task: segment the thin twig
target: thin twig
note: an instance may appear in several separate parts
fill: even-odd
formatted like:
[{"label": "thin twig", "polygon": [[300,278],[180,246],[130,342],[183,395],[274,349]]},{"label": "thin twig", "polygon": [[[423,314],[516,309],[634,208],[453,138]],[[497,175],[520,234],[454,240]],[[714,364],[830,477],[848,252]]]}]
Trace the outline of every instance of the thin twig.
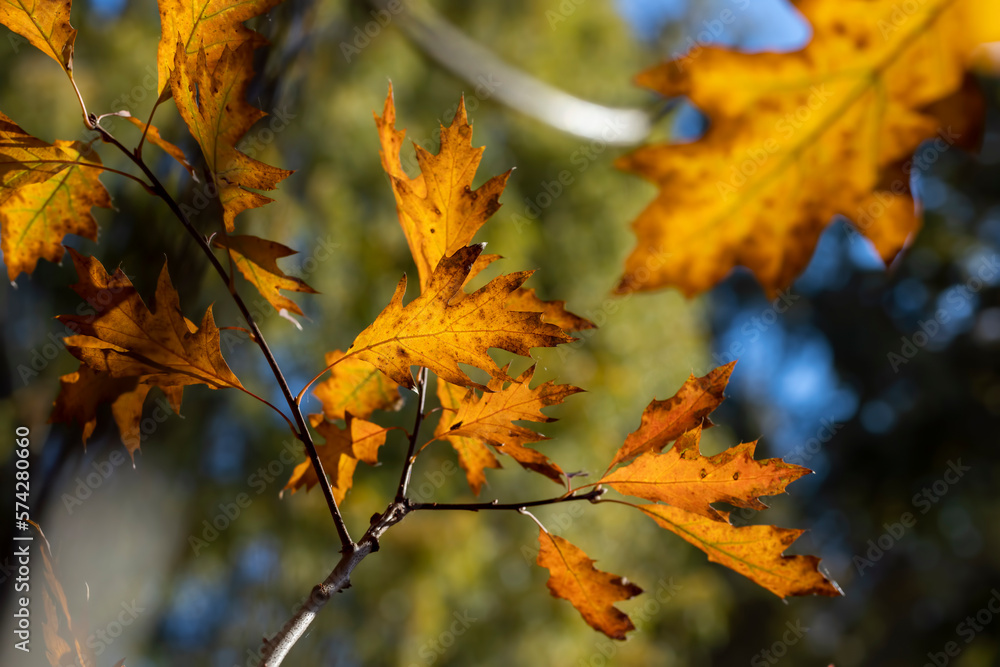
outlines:
[{"label": "thin twig", "polygon": [[409,438],[408,450],[401,473],[400,480],[396,495],[395,502],[403,502],[405,498],[416,456],[416,444],[425,414],[427,375],[427,368],[421,368],[418,373],[417,384],[417,410],[413,430]]},{"label": "thin twig", "polygon": [[[304,416],[274,356],[243,299],[235,290],[231,290],[232,297],[252,333],[252,337],[264,356],[289,406],[298,429],[297,436],[303,443],[315,471],[330,510],[343,549],[349,551],[354,545],[327,478]],[[101,134],[102,140],[115,146],[143,171],[149,180],[155,193],[165,202],[206,256],[220,277],[229,285],[229,276],[206,240],[197,230],[182,209],[139,155],[125,147],[108,130],[95,123],[94,128]]]},{"label": "thin twig", "polygon": [[600,498],[606,491],[603,487],[594,489],[586,493],[577,495],[576,491],[556,497],[540,500],[516,503],[500,503],[496,500],[484,503],[410,503],[408,508],[412,511],[425,510],[460,510],[477,512],[483,510],[494,510],[519,511],[523,508],[547,505],[579,500],[587,500],[593,502]]}]

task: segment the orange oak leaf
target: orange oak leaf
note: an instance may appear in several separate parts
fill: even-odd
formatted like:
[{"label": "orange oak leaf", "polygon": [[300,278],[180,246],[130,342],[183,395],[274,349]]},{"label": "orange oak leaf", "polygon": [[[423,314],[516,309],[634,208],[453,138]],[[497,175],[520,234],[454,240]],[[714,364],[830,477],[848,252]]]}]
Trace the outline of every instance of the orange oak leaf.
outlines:
[{"label": "orange oak leaf", "polygon": [[563,538],[551,534],[542,529],[539,533],[540,548],[537,560],[538,565],[549,570],[550,576],[547,585],[553,596],[567,600],[576,608],[591,627],[614,639],[623,640],[634,627],[628,616],[614,606],[615,602],[626,600],[642,593],[642,589],[623,578],[597,569],[593,566],[594,562],[580,549]]},{"label": "orange oak leaf", "polygon": [[161,94],[167,89],[171,71],[174,67],[178,43],[182,44],[185,55],[193,58],[204,47],[208,69],[213,70],[227,48],[234,51],[246,42],[253,48],[264,45],[268,42],[264,37],[243,25],[245,21],[267,12],[283,0],[158,0],[161,23],[161,36],[157,52],[159,88]]},{"label": "orange oak leaf", "polygon": [[[82,440],[85,447],[96,426],[98,405],[110,402],[112,415],[117,426],[123,443],[134,460],[134,454],[140,447],[142,433],[140,427],[143,405],[152,385],[140,383],[137,377],[113,377],[82,364],[76,372],[65,375],[60,378],[61,387],[49,419],[49,423],[74,422],[82,425]],[[179,414],[183,387],[169,387],[164,390],[174,412]]]},{"label": "orange oak leaf", "polygon": [[[442,432],[442,437],[450,441],[454,438],[469,438],[495,446],[500,453],[510,456],[525,468],[542,474],[558,483],[562,484],[564,472],[541,453],[524,445],[545,440],[546,436],[512,422],[525,421],[549,423],[557,420],[542,413],[542,408],[561,403],[568,397],[584,390],[570,385],[558,385],[551,381],[545,382],[534,388],[529,387],[536,367],[532,366],[505,387],[502,379],[492,378],[487,387],[489,391],[477,396],[471,388],[462,399],[448,429]],[[502,370],[506,375],[509,365]]]},{"label": "orange oak leaf", "polygon": [[[502,467],[495,455],[483,442],[475,438],[451,434],[445,438],[456,451],[459,463],[465,472],[470,488],[478,496],[482,487],[486,483],[485,468],[498,469]],[[443,410],[435,431],[435,437],[441,438],[458,422],[457,415],[468,392],[466,388],[449,383],[439,378],[437,382],[437,395]]]},{"label": "orange oak leaf", "polygon": [[56,61],[72,79],[74,45],[77,31],[69,24],[72,0],[0,0],[0,23],[27,39],[31,44]]},{"label": "orange oak leaf", "polygon": [[702,456],[699,450],[701,430],[699,426],[680,437],[671,449],[664,453],[646,452],[630,464],[619,468],[601,479],[599,483],[607,484],[619,492],[649,500],[666,503],[717,520],[723,520],[724,514],[709,506],[714,502],[724,502],[737,507],[761,510],[767,507],[757,497],[783,494],[788,484],[811,472],[806,468],[786,463],[778,458],[754,460],[756,442],[744,443],[710,457]]},{"label": "orange oak leaf", "polygon": [[374,115],[381,142],[382,166],[389,176],[396,197],[398,216],[419,273],[421,289],[426,289],[439,262],[468,245],[478,230],[500,207],[499,200],[511,171],[492,178],[475,190],[471,186],[485,149],[471,147],[472,127],[468,122],[463,98],[460,103],[450,127],[441,127],[441,148],[436,156],[416,145],[416,155],[421,174],[412,179],[403,171],[399,156],[406,131],[395,130],[395,112],[391,84],[381,117]]},{"label": "orange oak leaf", "polygon": [[[359,460],[374,466],[378,464],[378,450],[384,444],[389,429],[367,421],[348,416],[346,428],[341,428],[319,415],[310,415],[310,421],[319,434],[325,439],[326,445],[317,446],[317,452],[329,479],[337,503],[341,503],[353,484],[353,477]],[[318,478],[310,460],[298,464],[284,488],[294,493],[304,485],[307,491],[318,483]]]},{"label": "orange oak leaf", "polygon": [[504,305],[512,292],[522,285],[533,272],[521,272],[497,277],[478,290],[453,303],[465,279],[484,246],[480,244],[463,248],[440,262],[420,296],[404,306],[402,302],[407,283],[405,275],[398,285],[390,303],[369,327],[359,334],[346,354],[369,361],[397,383],[408,388],[415,386],[410,369],[412,365],[424,366],[444,380],[462,386],[483,388],[462,372],[458,364],[463,363],[482,369],[498,379],[509,379],[486,352],[490,348],[497,348],[528,357],[531,347],[549,347],[574,340],[555,325],[542,323],[539,313],[508,311]]},{"label": "orange oak leaf", "polygon": [[922,141],[938,137],[946,149],[958,140],[946,119],[939,117],[932,106],[962,88],[978,44],[1000,39],[1000,5],[990,0],[925,0],[902,12],[898,0],[800,0],[794,6],[812,26],[812,41],[798,52],[746,54],[711,46],[639,74],[638,83],[667,96],[686,96],[709,117],[709,131],[693,144],[645,146],[618,161],[618,166],[650,181],[660,189],[657,197],[632,224],[639,241],[626,262],[619,293],[675,286],[689,296],[711,288],[739,264],[749,267],[770,294],[789,285],[808,263],[821,233],[835,215],[846,215],[861,232],[872,238],[882,258],[889,262],[919,225],[909,187],[909,158]]},{"label": "orange oak leaf", "polygon": [[703,377],[696,377],[692,373],[675,395],[669,399],[652,401],[643,413],[639,429],[629,435],[609,466],[609,470],[618,464],[629,460],[645,452],[659,451],[686,432],[702,424],[708,427],[713,423],[705,418],[720,405],[724,399],[723,393],[736,362],[731,363],[715,369]]},{"label": "orange oak leaf", "polygon": [[340,349],[325,354],[325,364],[332,367],[330,377],[316,386],[313,392],[323,405],[323,413],[326,418],[332,420],[345,420],[348,412],[356,418],[366,419],[376,410],[398,410],[402,406],[403,400],[397,384],[393,382],[383,373],[365,360],[351,358],[338,362],[345,355]]},{"label": "orange oak leaf", "polygon": [[98,178],[103,168],[98,155],[82,142],[57,141],[51,145],[27,134],[7,117],[0,114],[0,233],[0,244],[9,279],[13,281],[22,272],[32,274],[40,258],[59,263],[65,253],[61,241],[66,234],[75,234],[91,240],[97,240],[97,223],[91,212],[92,207],[112,208],[110,196]]},{"label": "orange oak leaf", "polygon": [[97,312],[90,315],[59,315],[58,319],[79,334],[65,339],[68,350],[86,365],[115,377],[137,376],[140,382],[166,387],[177,387],[202,383],[213,389],[227,387],[242,389],[242,385],[221,356],[219,330],[215,325],[211,306],[207,309],[200,326],[196,326],[181,315],[179,300],[165,265],[159,276],[153,309],[148,309],[130,281],[120,269],[110,276],[101,263],[93,257],[85,257],[69,248],[80,281],[71,287]]},{"label": "orange oak leaf", "polygon": [[765,525],[754,525],[738,527],[667,505],[642,505],[637,507],[662,527],[675,533],[690,543],[706,552],[710,561],[718,563],[737,572],[782,598],[805,595],[840,596],[842,592],[837,584],[818,571],[819,558],[808,555],[782,556],[804,531]]},{"label": "orange oak leaf", "polygon": [[140,130],[145,132],[145,141],[154,144],[166,153],[182,166],[192,177],[197,182],[198,180],[197,174],[193,166],[187,159],[184,153],[179,147],[163,138],[156,126],[148,125],[139,119],[132,116],[124,116],[125,119]]},{"label": "orange oak leaf", "polygon": [[277,266],[277,259],[295,254],[295,251],[279,243],[252,236],[233,235],[223,236],[215,236],[214,244],[228,250],[236,266],[243,275],[278,312],[285,314],[292,322],[297,324],[294,319],[287,315],[288,311],[300,315],[304,314],[298,305],[280,293],[281,289],[314,294],[318,293],[301,279],[289,276]]},{"label": "orange oak leaf", "polygon": [[227,232],[233,232],[235,217],[245,210],[262,206],[273,201],[256,190],[272,190],[292,172],[276,168],[251,158],[236,148],[236,144],[256,122],[267,114],[246,102],[248,88],[253,72],[252,66],[253,44],[247,42],[234,51],[226,47],[212,64],[203,49],[192,55],[186,53],[182,44],[177,46],[175,67],[171,75],[171,84],[175,101],[181,116],[200,146],[223,208],[223,217]]}]

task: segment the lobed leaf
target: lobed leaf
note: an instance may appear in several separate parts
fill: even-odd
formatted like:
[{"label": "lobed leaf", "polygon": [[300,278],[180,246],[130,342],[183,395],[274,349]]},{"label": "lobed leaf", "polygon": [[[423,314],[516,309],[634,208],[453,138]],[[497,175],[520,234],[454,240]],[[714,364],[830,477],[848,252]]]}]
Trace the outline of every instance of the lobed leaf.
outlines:
[{"label": "lobed leaf", "polygon": [[804,531],[761,525],[734,527],[726,521],[719,521],[675,507],[664,505],[642,505],[638,508],[662,527],[675,533],[690,543],[706,552],[710,561],[718,563],[737,572],[782,598],[805,595],[839,596],[843,594],[838,585],[818,571],[819,557],[804,555],[787,556],[782,555]]},{"label": "lobed leaf", "polygon": [[920,226],[904,163],[922,142],[939,134],[950,146],[960,140],[934,105],[962,88],[979,44],[1000,39],[1000,5],[989,0],[925,0],[902,12],[898,0],[800,0],[795,7],[812,26],[812,41],[797,53],[746,53],[711,46],[641,73],[637,82],[666,96],[686,96],[709,117],[709,130],[693,144],[645,146],[619,160],[617,165],[650,181],[660,189],[657,197],[633,223],[638,245],[627,260],[618,291],[624,293],[675,286],[689,296],[710,289],[738,265],[749,267],[770,294],[789,285],[806,266],[823,230],[835,215],[848,216],[859,231],[873,240],[884,261],[890,261]]},{"label": "lobed leaf", "polygon": [[623,640],[634,627],[628,616],[614,606],[615,602],[629,599],[641,593],[642,589],[623,578],[594,568],[594,562],[580,549],[563,538],[550,534],[542,528],[539,533],[540,548],[537,560],[538,565],[551,571],[547,586],[553,596],[567,600],[576,608],[591,627],[614,639]]},{"label": "lobed leaf", "polygon": [[227,249],[235,265],[243,275],[276,310],[295,322],[287,313],[304,314],[299,306],[279,292],[283,289],[291,291],[315,294],[319,293],[301,279],[289,276],[277,266],[277,259],[295,254],[295,251],[279,243],[254,236],[227,235],[214,237],[214,245]]},{"label": "lobed leaf", "polygon": [[482,387],[463,373],[457,364],[462,363],[482,369],[498,379],[509,379],[488,355],[488,349],[494,347],[527,357],[532,347],[549,347],[574,340],[556,326],[542,323],[539,313],[524,313],[507,310],[504,305],[509,297],[532,273],[524,272],[498,277],[475,292],[453,303],[483,246],[477,245],[461,249],[439,263],[422,294],[405,306],[401,303],[406,287],[406,276],[400,281],[390,303],[369,327],[359,334],[347,354],[369,361],[395,382],[407,388],[414,387],[410,366],[415,365],[426,367],[447,382],[468,387]]},{"label": "lobed leaf", "polygon": [[56,61],[72,78],[74,47],[77,32],[69,23],[72,4],[72,0],[0,0],[0,23],[27,39],[31,44]]},{"label": "lobed leaf", "polygon": [[348,413],[358,418],[366,419],[376,410],[398,410],[402,407],[403,399],[399,392],[399,386],[369,362],[355,358],[338,361],[344,357],[344,351],[336,350],[326,354],[325,359],[326,366],[332,366],[330,377],[322,383],[317,385],[313,391],[322,404],[324,417],[331,420],[345,420]]}]

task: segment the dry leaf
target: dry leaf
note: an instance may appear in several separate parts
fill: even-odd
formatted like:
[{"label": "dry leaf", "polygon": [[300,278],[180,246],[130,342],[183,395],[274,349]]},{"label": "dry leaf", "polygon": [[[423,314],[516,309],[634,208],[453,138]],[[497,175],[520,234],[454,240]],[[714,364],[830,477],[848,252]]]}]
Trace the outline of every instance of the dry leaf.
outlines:
[{"label": "dry leaf", "polygon": [[56,318],[80,334],[65,339],[69,351],[90,367],[117,377],[137,376],[141,382],[164,387],[176,387],[202,383],[214,389],[224,387],[243,388],[220,354],[219,330],[215,325],[211,306],[207,310],[200,326],[196,327],[181,315],[178,296],[170,280],[166,265],[160,273],[153,310],[147,308],[130,281],[120,269],[110,276],[99,261],[69,249],[80,281],[71,287],[96,311],[97,315],[62,315]]},{"label": "dry leaf", "polygon": [[471,186],[485,148],[471,147],[472,127],[468,123],[463,99],[450,126],[441,128],[440,151],[435,155],[416,145],[416,154],[421,173],[412,180],[402,169],[399,154],[406,132],[395,130],[395,112],[391,85],[381,117],[375,116],[381,142],[382,166],[389,176],[396,197],[398,215],[419,273],[421,289],[426,289],[434,270],[442,259],[454,254],[469,244],[477,231],[501,207],[498,201],[511,171],[492,178],[474,191]]},{"label": "dry leaf", "polygon": [[276,168],[251,158],[237,149],[236,144],[265,113],[249,104],[246,98],[252,75],[253,43],[247,42],[234,51],[225,48],[214,62],[209,60],[204,49],[192,55],[186,53],[181,45],[177,45],[175,69],[171,74],[171,85],[175,101],[181,116],[200,146],[220,199],[226,231],[233,232],[235,217],[244,210],[259,207],[273,201],[256,190],[272,190],[292,172]]},{"label": "dry leaf", "polygon": [[818,571],[819,557],[803,555],[787,556],[782,555],[804,531],[760,525],[738,527],[666,505],[640,505],[640,509],[662,527],[675,533],[690,543],[706,552],[710,561],[719,563],[743,575],[780,597],[807,595],[840,596],[842,592],[837,585]]},{"label": "dry leaf", "polygon": [[539,535],[540,549],[537,560],[538,565],[551,571],[547,585],[552,595],[567,600],[578,610],[589,625],[613,639],[625,640],[627,632],[633,630],[634,626],[628,617],[614,606],[615,602],[629,599],[641,593],[642,589],[621,577],[594,568],[593,561],[579,548],[562,538],[540,529]]},{"label": "dry leaf", "polygon": [[961,89],[978,44],[1000,39],[1000,4],[987,0],[925,0],[903,10],[898,0],[800,0],[794,6],[812,26],[813,40],[799,52],[746,54],[711,46],[642,73],[637,82],[666,96],[686,96],[710,118],[706,136],[690,144],[645,146],[620,160],[617,165],[653,182],[661,191],[633,224],[639,243],[627,260],[620,293],[676,286],[689,296],[711,288],[739,264],[749,267],[770,294],[789,285],[808,263],[821,233],[835,215],[845,215],[875,242],[882,258],[889,262],[919,225],[909,190],[909,174],[899,174],[899,167],[924,140],[938,135],[949,145],[960,140],[932,107]]},{"label": "dry leaf", "polygon": [[701,430],[699,426],[681,436],[670,450],[664,453],[646,452],[630,464],[617,469],[600,480],[621,493],[668,504],[717,520],[722,520],[724,514],[710,507],[712,502],[724,502],[734,506],[759,510],[767,508],[757,497],[784,494],[786,485],[811,472],[806,468],[786,463],[778,458],[754,460],[756,442],[744,443],[709,457],[701,455],[699,448]]},{"label": "dry leaf", "polygon": [[644,411],[639,429],[628,436],[624,444],[616,454],[609,469],[642,453],[661,450],[684,433],[700,425],[712,426],[706,418],[724,399],[723,393],[736,362],[714,369],[704,377],[695,377],[693,373],[673,397],[665,400],[653,400]]},{"label": "dry leaf", "polygon": [[332,366],[330,377],[313,390],[315,395],[322,403],[324,416],[331,420],[345,420],[347,413],[361,419],[366,419],[376,410],[398,410],[402,406],[403,400],[399,392],[399,386],[371,364],[361,359],[350,358],[342,362],[337,361],[345,355],[340,349],[326,354],[325,361],[326,366]]},{"label": "dry leaf", "polygon": [[[459,463],[465,472],[467,480],[473,492],[478,496],[482,487],[486,483],[485,468],[500,469],[502,466],[488,446],[478,439],[459,435],[449,434],[446,439],[456,451]],[[458,423],[457,415],[469,390],[447,382],[439,378],[437,384],[437,394],[443,410],[435,431],[435,437],[442,437],[454,424]]]},{"label": "dry leaf", "polygon": [[289,276],[277,266],[277,259],[295,254],[295,251],[282,244],[252,236],[229,235],[215,237],[214,242],[216,246],[228,249],[235,265],[243,275],[279,313],[283,311],[304,315],[297,304],[281,294],[279,290],[284,290],[314,294],[318,293],[301,279]]},{"label": "dry leaf", "polygon": [[0,23],[27,39],[31,44],[56,61],[72,77],[74,45],[77,32],[69,23],[72,4],[72,0],[0,0]]},{"label": "dry leaf", "polygon": [[511,295],[532,273],[522,272],[498,277],[475,292],[452,304],[476,258],[482,253],[483,245],[474,245],[459,250],[439,263],[422,294],[404,307],[402,301],[407,282],[405,277],[400,281],[390,303],[369,327],[360,334],[346,354],[369,361],[397,383],[408,388],[414,387],[410,366],[415,365],[426,367],[444,380],[459,385],[481,387],[462,372],[457,364],[464,363],[482,369],[498,379],[509,379],[488,355],[487,350],[494,347],[527,357],[532,347],[548,347],[574,340],[556,326],[542,323],[539,314],[509,311],[503,306]]}]

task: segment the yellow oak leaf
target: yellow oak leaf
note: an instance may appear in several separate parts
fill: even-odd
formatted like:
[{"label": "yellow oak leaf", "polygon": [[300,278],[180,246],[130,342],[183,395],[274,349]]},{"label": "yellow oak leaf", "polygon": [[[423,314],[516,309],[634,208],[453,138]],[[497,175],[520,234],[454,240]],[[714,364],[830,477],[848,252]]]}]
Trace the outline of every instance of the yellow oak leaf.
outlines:
[{"label": "yellow oak leaf", "polygon": [[[310,421],[319,434],[325,439],[325,444],[317,446],[317,452],[331,485],[336,502],[341,503],[353,484],[353,477],[359,460],[374,466],[378,464],[378,450],[384,443],[389,429],[364,420],[348,416],[346,428],[342,428],[318,415],[310,415]],[[310,460],[298,464],[284,488],[294,493],[304,485],[308,491],[318,483],[318,478]]]},{"label": "yellow oak leaf", "polygon": [[475,261],[484,249],[482,244],[460,249],[439,263],[422,293],[407,305],[402,304],[407,282],[405,275],[398,285],[390,303],[369,327],[359,334],[347,354],[370,362],[398,384],[411,389],[415,384],[409,367],[414,365],[426,367],[444,380],[462,386],[483,388],[460,371],[459,362],[484,370],[497,379],[509,379],[487,353],[489,348],[497,348],[528,357],[531,347],[549,347],[574,340],[555,325],[542,323],[539,313],[509,311],[504,305],[512,292],[522,285],[533,272],[522,272],[497,277],[478,290],[453,303]]},{"label": "yellow oak leaf", "polygon": [[615,602],[626,600],[642,593],[641,588],[621,577],[595,568],[594,563],[582,550],[563,538],[540,529],[539,536],[540,548],[536,564],[549,570],[550,576],[547,585],[553,596],[567,600],[575,607],[590,626],[613,639],[623,640],[634,627],[629,617],[614,606]]},{"label": "yellow oak leaf", "polygon": [[0,23],[27,39],[31,44],[56,61],[72,79],[74,45],[77,31],[69,24],[72,0],[0,0]]},{"label": "yellow oak leaf", "polygon": [[376,410],[399,410],[403,402],[398,385],[367,361],[355,358],[339,361],[344,355],[344,351],[336,350],[326,354],[325,359],[326,366],[332,366],[330,377],[316,386],[313,392],[323,405],[323,413],[326,418],[332,420],[345,420],[348,413],[357,418],[366,419]]},{"label": "yellow oak leaf", "polygon": [[289,276],[277,266],[277,259],[295,254],[295,251],[281,244],[254,236],[230,235],[220,236],[214,238],[214,244],[228,250],[236,266],[243,275],[279,313],[283,311],[304,315],[298,305],[280,293],[281,289],[314,294],[318,293],[301,279]]},{"label": "yellow oak leaf", "polygon": [[806,595],[840,596],[842,592],[837,584],[818,571],[819,558],[807,555],[786,556],[782,555],[804,531],[765,525],[754,525],[738,527],[667,505],[642,505],[638,508],[662,527],[675,533],[690,543],[706,552],[710,561],[718,563],[737,572],[782,598]]},{"label": "yellow oak leaf", "polygon": [[[524,468],[538,472],[558,483],[563,483],[563,470],[538,451],[524,445],[545,440],[545,436],[513,422],[517,421],[552,422],[556,419],[542,413],[542,408],[561,403],[568,397],[583,390],[570,385],[559,385],[549,380],[533,388],[529,387],[536,367],[532,366],[505,387],[502,379],[492,378],[487,387],[488,391],[478,397],[471,388],[462,398],[447,430],[440,430],[439,436],[452,442],[453,438],[460,439],[455,448],[467,445],[466,438],[495,446],[498,452],[514,458]],[[502,370],[506,375],[509,365]]]},{"label": "yellow oak leaf", "polygon": [[59,263],[65,253],[61,241],[66,234],[74,234],[97,241],[97,223],[91,212],[92,207],[112,208],[110,196],[98,178],[104,168],[98,156],[83,142],[56,141],[53,146],[32,138],[4,116],[0,116],[0,212],[0,244],[11,282],[22,272],[32,274],[40,258]]},{"label": "yellow oak leaf", "polygon": [[464,99],[460,103],[450,126],[441,128],[439,153],[433,155],[418,145],[414,148],[421,173],[412,179],[403,171],[399,155],[406,132],[395,128],[395,109],[390,85],[382,116],[374,115],[381,142],[382,166],[389,176],[396,197],[399,219],[418,270],[422,290],[426,288],[438,263],[468,245],[478,230],[500,207],[499,200],[511,171],[492,178],[475,190],[471,186],[485,149],[471,147],[472,128],[467,119]]},{"label": "yellow oak leaf", "polygon": [[709,117],[709,129],[700,140],[681,145],[650,145],[619,159],[618,166],[650,181],[660,189],[657,197],[632,224],[639,242],[627,260],[618,291],[624,293],[675,286],[689,296],[711,288],[739,264],[750,268],[769,294],[787,286],[806,267],[822,231],[837,214],[846,216],[871,239],[884,260],[890,261],[920,225],[909,189],[909,158],[924,139],[939,141],[945,150],[959,141],[946,119],[940,118],[932,106],[961,89],[979,43],[1000,39],[1000,4],[987,0],[925,0],[904,11],[897,0],[800,0],[794,6],[812,26],[812,41],[798,52],[748,54],[709,46],[640,74],[637,82],[666,96],[686,96]]},{"label": "yellow oak leaf", "polygon": [[724,401],[724,391],[736,362],[731,363],[715,369],[703,377],[696,377],[692,373],[675,395],[669,399],[652,401],[643,412],[640,427],[628,436],[625,442],[616,454],[609,468],[633,458],[645,452],[659,451],[686,432],[704,423],[705,428],[713,424],[706,417]]},{"label": "yellow oak leaf", "polygon": [[443,410],[435,431],[435,437],[446,439],[456,452],[460,466],[465,472],[468,484],[477,497],[486,481],[485,472],[487,468],[498,469],[502,467],[495,455],[480,439],[452,434],[444,435],[458,422],[457,415],[468,392],[466,388],[449,383],[439,378],[437,382],[437,395]]},{"label": "yellow oak leaf", "polygon": [[77,271],[79,281],[71,287],[97,312],[87,315],[59,315],[58,319],[79,334],[65,339],[68,351],[93,369],[107,373],[113,377],[138,377],[140,382],[166,387],[204,384],[213,389],[227,387],[242,389],[242,385],[223,359],[220,349],[219,329],[215,325],[211,306],[207,310],[199,327],[182,316],[177,292],[173,287],[165,264],[159,276],[153,310],[148,309],[131,282],[120,269],[110,276],[101,263],[93,257],[84,257],[72,249],[68,249]]},{"label": "yellow oak leaf", "polygon": [[179,43],[182,44],[185,55],[194,58],[202,47],[205,51],[208,70],[213,70],[227,48],[232,51],[249,42],[251,49],[268,43],[264,37],[246,27],[244,22],[254,17],[266,13],[283,0],[158,0],[161,23],[161,35],[157,53],[159,88],[161,95],[167,89]]},{"label": "yellow oak leaf", "polygon": [[237,149],[236,145],[256,121],[268,115],[246,102],[248,87],[253,73],[252,66],[253,45],[247,42],[234,51],[224,48],[214,63],[210,63],[203,48],[192,55],[187,54],[181,44],[177,45],[175,67],[171,75],[171,85],[178,110],[201,149],[221,202],[226,231],[233,232],[235,217],[243,211],[262,206],[273,201],[256,190],[272,190],[292,172],[276,168],[251,158]]},{"label": "yellow oak leaf", "polygon": [[565,301],[544,301],[536,295],[534,289],[522,287],[513,293],[507,303],[507,307],[512,310],[541,313],[542,321],[555,325],[567,332],[581,331],[598,328],[594,323],[567,310],[565,306]]},{"label": "yellow oak leaf", "polygon": [[713,456],[702,456],[699,450],[701,427],[699,426],[680,437],[671,449],[664,453],[646,452],[631,463],[604,476],[599,483],[607,484],[619,492],[649,500],[666,503],[717,520],[723,520],[724,514],[709,505],[714,502],[724,502],[737,507],[761,510],[767,508],[758,497],[783,494],[788,484],[811,472],[806,468],[786,463],[778,458],[754,460],[756,442],[740,444]]}]

